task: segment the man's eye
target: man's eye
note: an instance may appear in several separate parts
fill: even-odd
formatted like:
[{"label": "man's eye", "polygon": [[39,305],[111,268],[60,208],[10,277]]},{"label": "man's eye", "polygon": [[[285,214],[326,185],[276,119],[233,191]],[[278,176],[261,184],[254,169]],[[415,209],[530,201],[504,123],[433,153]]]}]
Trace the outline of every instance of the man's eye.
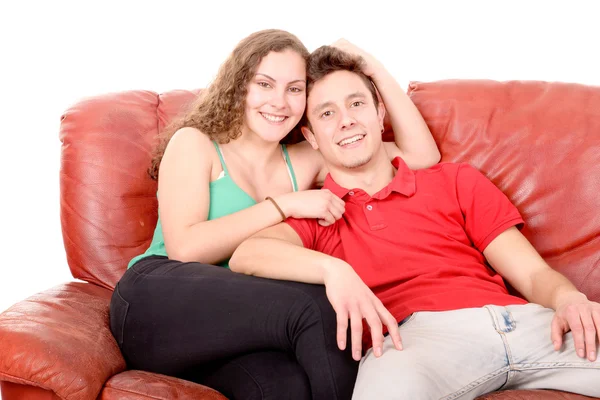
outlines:
[{"label": "man's eye", "polygon": [[270,86],[267,82],[258,82],[257,84],[262,87],[267,88],[271,87]]},{"label": "man's eye", "polygon": [[326,111],[322,113],[321,115],[322,119],[324,117],[326,117],[330,116],[334,113],[331,111]]},{"label": "man's eye", "polygon": [[361,101],[356,101],[352,103],[351,106],[353,107],[357,107],[363,104],[365,104]]}]

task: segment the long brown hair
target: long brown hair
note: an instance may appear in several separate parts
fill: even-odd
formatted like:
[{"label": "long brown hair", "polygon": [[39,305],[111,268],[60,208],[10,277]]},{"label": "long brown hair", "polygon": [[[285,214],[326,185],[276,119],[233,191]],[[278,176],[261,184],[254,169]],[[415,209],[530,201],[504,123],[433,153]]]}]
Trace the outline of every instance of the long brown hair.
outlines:
[{"label": "long brown hair", "polygon": [[298,53],[307,63],[309,55],[308,50],[296,36],[283,30],[270,29],[256,32],[247,37],[240,42],[220,68],[213,82],[203,91],[188,113],[172,124],[160,135],[158,143],[153,152],[152,164],[148,172],[153,179],[157,179],[161,161],[169,141],[176,131],[184,127],[194,127],[210,137],[220,143],[226,143],[240,136],[244,116],[245,102],[247,94],[247,87],[263,58],[271,52],[280,52],[290,49]]}]

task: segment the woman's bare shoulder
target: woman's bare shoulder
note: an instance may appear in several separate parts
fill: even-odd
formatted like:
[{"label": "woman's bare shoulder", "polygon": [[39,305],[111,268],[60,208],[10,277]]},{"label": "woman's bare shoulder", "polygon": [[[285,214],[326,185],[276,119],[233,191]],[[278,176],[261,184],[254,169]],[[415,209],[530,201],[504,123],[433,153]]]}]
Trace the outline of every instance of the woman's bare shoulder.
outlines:
[{"label": "woman's bare shoulder", "polygon": [[183,127],[176,131],[170,140],[168,144],[175,143],[179,146],[188,144],[186,145],[196,144],[202,146],[207,146],[211,145],[211,141],[208,135],[205,134],[198,129],[193,127]]},{"label": "woman's bare shoulder", "polygon": [[197,166],[202,165],[211,168],[215,161],[218,163],[218,157],[210,138],[199,130],[192,127],[185,127],[176,131],[170,140],[165,150],[163,159],[163,163],[174,163],[179,166],[182,163],[192,163]]}]

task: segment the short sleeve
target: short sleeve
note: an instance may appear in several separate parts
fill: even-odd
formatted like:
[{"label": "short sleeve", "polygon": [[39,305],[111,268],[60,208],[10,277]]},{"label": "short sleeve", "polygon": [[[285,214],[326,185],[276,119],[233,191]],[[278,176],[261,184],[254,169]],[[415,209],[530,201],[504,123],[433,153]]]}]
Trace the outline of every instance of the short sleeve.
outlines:
[{"label": "short sleeve", "polygon": [[287,218],[285,221],[300,237],[305,248],[313,250],[316,250],[316,229],[315,225],[318,225],[314,219],[305,219]]},{"label": "short sleeve", "polygon": [[285,221],[300,237],[305,248],[321,252],[330,255],[335,255],[339,247],[340,242],[337,227],[338,229],[337,223],[326,227],[319,225],[316,219],[303,219],[287,218]]},{"label": "short sleeve", "polygon": [[460,164],[458,169],[456,185],[458,201],[465,220],[465,230],[475,247],[481,252],[501,233],[513,226],[522,227],[524,222],[516,207],[512,204],[505,194],[478,170],[467,164]]}]

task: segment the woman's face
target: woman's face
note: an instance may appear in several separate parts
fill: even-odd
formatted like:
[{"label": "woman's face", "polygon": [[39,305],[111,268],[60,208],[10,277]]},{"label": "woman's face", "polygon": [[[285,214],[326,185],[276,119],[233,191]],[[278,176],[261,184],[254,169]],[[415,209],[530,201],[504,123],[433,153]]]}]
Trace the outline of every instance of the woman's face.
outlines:
[{"label": "woman's face", "polygon": [[306,104],[306,67],[304,59],[296,52],[290,49],[280,52],[271,52],[263,58],[258,67],[255,75],[249,83],[247,93],[244,119],[245,127],[258,135],[266,141],[278,142],[290,132],[300,120],[304,112]]}]

